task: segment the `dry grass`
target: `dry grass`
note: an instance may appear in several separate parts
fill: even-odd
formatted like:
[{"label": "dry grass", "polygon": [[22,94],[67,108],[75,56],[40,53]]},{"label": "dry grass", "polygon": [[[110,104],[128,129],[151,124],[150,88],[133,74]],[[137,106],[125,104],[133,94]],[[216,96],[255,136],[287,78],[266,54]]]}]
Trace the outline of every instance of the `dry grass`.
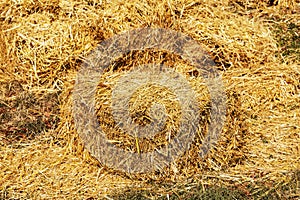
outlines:
[{"label": "dry grass", "polygon": [[[197,3],[191,0],[173,1],[111,1],[76,0],[4,1],[0,2],[0,87],[0,198],[53,199],[80,199],[114,197],[130,188],[141,191],[147,191],[142,196],[150,198],[166,197],[171,194],[179,196],[197,190],[208,190],[212,186],[218,186],[238,189],[245,198],[265,198],[271,194],[274,198],[293,199],[300,198],[299,183],[300,155],[300,70],[299,54],[300,2],[296,0],[260,1],[229,1],[225,0],[218,2],[202,0]],[[102,41],[118,33],[146,26],[167,28],[184,33],[200,43],[211,55],[219,68],[224,83],[227,97],[227,117],[219,142],[207,157],[200,159],[197,153],[201,144],[201,136],[197,137],[189,151],[169,167],[160,172],[155,172],[148,174],[128,174],[105,167],[92,157],[84,148],[75,130],[72,114],[72,93],[77,72],[85,57]],[[208,105],[206,99],[201,99],[202,80],[195,72],[194,68],[179,57],[162,51],[136,51],[114,61],[102,78],[110,84],[108,88],[100,80],[97,92],[98,120],[109,130],[108,137],[122,142],[119,147],[133,151],[138,151],[135,138],[119,133],[114,127],[109,108],[105,103],[110,101],[111,88],[118,78],[129,69],[139,64],[154,62],[172,66],[187,78],[197,93],[202,113],[201,126],[203,130],[207,125]],[[162,132],[154,141],[140,140],[140,151],[147,151],[167,142]],[[164,88],[149,88],[143,91],[151,97],[155,96],[155,92],[165,92],[165,97],[161,99],[166,105],[175,104],[169,101],[173,96]],[[179,111],[174,105],[166,108],[170,114],[168,125],[176,127],[176,116]],[[146,110],[145,106],[132,108],[132,115],[138,116]],[[144,123],[146,119],[137,117],[137,122]]]}]

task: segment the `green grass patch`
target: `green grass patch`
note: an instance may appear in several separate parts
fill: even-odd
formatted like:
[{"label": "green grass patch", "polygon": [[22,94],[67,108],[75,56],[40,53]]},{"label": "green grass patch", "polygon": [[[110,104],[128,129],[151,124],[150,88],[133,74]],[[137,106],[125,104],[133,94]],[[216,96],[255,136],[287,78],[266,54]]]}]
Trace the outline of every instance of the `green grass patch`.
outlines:
[{"label": "green grass patch", "polygon": [[298,25],[292,22],[282,22],[278,23],[274,23],[273,27],[273,31],[279,47],[280,48],[280,52],[278,52],[279,54],[283,59],[287,57],[293,57],[292,61],[293,60],[300,60],[300,25]]},{"label": "green grass patch", "polygon": [[[188,200],[192,200],[201,199],[205,200],[216,199],[222,200],[233,199],[259,199],[266,200],[289,199],[295,199],[300,198],[300,170],[293,172],[289,182],[282,182],[262,181],[254,183],[246,183],[232,187],[206,186],[204,187],[200,184],[195,187],[188,187],[180,189],[175,187],[176,190],[170,188],[166,188],[164,193],[160,194],[153,189],[151,190],[139,190],[136,188],[128,189],[119,194],[113,195],[109,197],[113,199],[124,200],[144,200],[153,199],[166,200],[164,199],[173,200],[181,199]],[[157,186],[157,184],[154,188],[162,188],[165,186]],[[185,189],[190,188],[192,189]]]}]

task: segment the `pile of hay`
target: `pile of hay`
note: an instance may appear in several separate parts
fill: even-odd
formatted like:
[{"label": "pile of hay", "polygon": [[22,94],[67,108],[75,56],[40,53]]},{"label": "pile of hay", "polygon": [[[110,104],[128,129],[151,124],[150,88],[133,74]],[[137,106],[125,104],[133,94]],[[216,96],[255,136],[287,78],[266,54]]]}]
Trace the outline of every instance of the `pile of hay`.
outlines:
[{"label": "pile of hay", "polygon": [[[25,1],[0,1],[0,86],[0,180],[1,198],[100,198],[120,192],[129,187],[152,191],[153,198],[181,191],[187,191],[199,184],[205,188],[215,185],[235,187],[250,196],[259,193],[263,196],[286,185],[295,177],[299,181],[300,157],[300,83],[299,50],[300,4],[299,0],[269,1],[226,1],[216,2],[203,0],[196,3],[192,0],[174,1],[117,1],[72,0],[38,1],[23,0]],[[227,117],[218,143],[206,157],[202,159],[197,155],[201,144],[201,134],[197,137],[188,151],[174,163],[161,171],[147,174],[128,174],[109,168],[101,164],[84,148],[75,128],[72,112],[73,101],[72,94],[77,73],[86,56],[102,41],[115,35],[130,30],[147,26],[155,28],[166,28],[184,33],[203,45],[204,49],[211,54],[222,76],[227,98]],[[111,89],[122,75],[135,66],[154,62],[173,67],[175,71],[185,76],[197,94],[201,111],[201,129],[205,130],[209,121],[209,104],[203,81],[194,68],[178,56],[162,51],[136,51],[115,60],[100,79],[96,97],[99,121],[110,139],[116,142],[118,147],[134,152],[149,151],[168,142],[163,131],[153,140],[141,140],[137,142],[135,138],[122,133],[114,127],[114,123],[109,107],[111,100]],[[167,128],[176,130],[178,117],[180,112],[173,95],[165,88],[151,86],[143,89],[132,99],[136,104],[131,109],[131,114],[136,117],[136,123],[147,123],[147,107],[153,99],[160,98],[170,116],[166,123]],[[296,187],[277,193],[280,198],[299,198],[299,182]],[[283,36],[287,38],[291,29],[293,38],[282,44]]]}]

